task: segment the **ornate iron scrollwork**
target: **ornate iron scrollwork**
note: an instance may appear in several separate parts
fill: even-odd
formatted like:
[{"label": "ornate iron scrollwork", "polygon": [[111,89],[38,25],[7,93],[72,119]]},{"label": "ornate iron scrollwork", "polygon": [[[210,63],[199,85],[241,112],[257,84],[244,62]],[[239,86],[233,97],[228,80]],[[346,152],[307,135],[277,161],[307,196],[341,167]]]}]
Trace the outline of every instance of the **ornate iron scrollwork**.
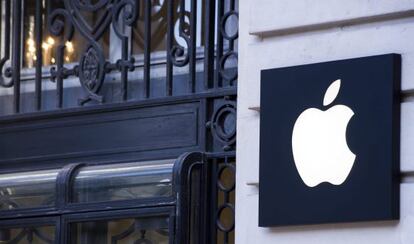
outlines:
[{"label": "ornate iron scrollwork", "polygon": [[[127,72],[134,70],[134,59],[129,57],[128,48],[128,35],[122,32],[122,27],[127,26],[132,26],[137,16],[136,2],[132,0],[101,0],[97,1],[83,0],[64,0],[65,9],[57,9],[53,11],[49,18],[49,28],[52,34],[59,36],[64,33],[64,37],[58,47],[57,58],[57,66],[51,69],[52,81],[58,81],[58,89],[64,79],[71,75],[79,77],[80,83],[86,93],[86,97],[79,100],[79,104],[82,105],[92,100],[102,103],[104,99],[99,93],[104,82],[106,74],[114,70],[119,70],[121,73],[121,80],[123,87],[124,100],[127,100]],[[87,43],[86,48],[80,59],[79,64],[70,69],[63,67],[63,61],[65,46],[65,42],[71,40],[73,35],[73,29],[76,29],[83,37]],[[105,60],[102,46],[99,41],[111,23],[116,34],[122,41],[122,58],[113,63],[111,63]],[[83,12],[91,13],[103,10],[103,13],[94,26],[89,24],[84,17]],[[68,30],[64,31],[65,27]]]},{"label": "ornate iron scrollwork", "polygon": [[[2,0],[1,10],[4,20],[1,26],[0,87],[13,87],[11,95],[13,102],[14,113],[48,110],[55,99],[48,95],[42,96],[51,90],[49,84],[44,85],[46,76],[45,67],[51,65],[50,78],[56,85],[57,108],[77,106],[70,100],[77,88],[65,81],[77,77],[83,91],[79,101],[80,106],[90,102],[104,103],[103,88],[110,72],[119,72],[121,88],[113,86],[113,94],[108,88],[108,101],[120,101],[114,96],[121,94],[123,101],[133,97],[148,99],[154,94],[162,94],[158,90],[165,89],[165,96],[182,95],[182,91],[189,93],[195,93],[235,86],[237,81],[237,60],[238,16],[236,0],[209,1],[189,0],[62,0],[49,3],[37,0],[35,6],[25,9],[25,0]],[[165,72],[165,87],[152,80],[160,77],[162,70],[157,67],[165,62],[166,67]],[[128,81],[128,77],[135,67],[142,68],[143,72],[135,72],[133,80]],[[25,95],[33,88],[25,81],[34,82],[34,96]],[[64,99],[64,85],[73,88]],[[28,106],[27,99],[32,97],[34,107]],[[201,78],[200,72],[205,72],[205,77]],[[118,47],[119,55],[113,51]],[[108,57],[108,51],[115,56]],[[47,23],[47,30],[42,30]],[[138,57],[139,63],[133,57]],[[158,65],[154,70],[153,65]]]},{"label": "ornate iron scrollwork", "polygon": [[227,151],[232,149],[236,141],[236,126],[237,106],[236,102],[230,99],[230,97],[225,97],[225,101],[219,106],[215,108],[211,120],[207,123],[207,127],[209,127],[214,138],[223,144],[223,150]]},{"label": "ornate iron scrollwork", "polygon": [[113,20],[114,29],[118,37],[122,38],[123,37],[128,38],[128,36],[125,32],[124,34],[123,31],[120,27],[120,23],[119,23],[121,15],[122,10],[123,12],[121,20],[122,20],[124,25],[131,26],[135,21],[137,17],[137,12],[136,8],[135,1],[129,0],[122,0],[115,4],[112,10]]},{"label": "ornate iron scrollwork", "polygon": [[[222,79],[227,81],[230,86],[234,86],[238,78],[237,65],[231,65],[231,63],[238,63],[238,54],[236,46],[237,40],[239,36],[238,23],[239,15],[234,0],[229,0],[229,8],[225,11],[224,1],[220,2],[218,8],[219,14],[218,25],[219,29],[218,34],[219,38],[218,45],[219,53],[217,56],[217,71],[218,69],[220,84]],[[222,48],[224,43],[229,43],[226,49]]]},{"label": "ornate iron scrollwork", "polygon": [[91,100],[94,100],[99,102],[103,102],[103,97],[98,94],[103,84],[105,72],[104,67],[105,63],[103,53],[98,50],[99,46],[97,48],[93,42],[91,45],[86,48],[86,50],[81,58],[79,65],[79,77],[81,85],[88,94],[86,98],[80,100],[80,104],[83,104]]},{"label": "ornate iron scrollwork", "polygon": [[179,7],[180,14],[179,12],[178,27],[179,32],[178,34],[184,41],[187,47],[184,47],[178,44],[173,45],[171,51],[170,49],[171,54],[171,58],[174,65],[178,67],[182,67],[188,64],[189,62],[189,52],[185,50],[190,47],[190,38],[194,38],[195,37],[190,37],[190,27],[191,23],[187,22],[185,22],[189,19],[190,13],[187,11],[185,11],[185,1],[181,1],[180,8]]}]

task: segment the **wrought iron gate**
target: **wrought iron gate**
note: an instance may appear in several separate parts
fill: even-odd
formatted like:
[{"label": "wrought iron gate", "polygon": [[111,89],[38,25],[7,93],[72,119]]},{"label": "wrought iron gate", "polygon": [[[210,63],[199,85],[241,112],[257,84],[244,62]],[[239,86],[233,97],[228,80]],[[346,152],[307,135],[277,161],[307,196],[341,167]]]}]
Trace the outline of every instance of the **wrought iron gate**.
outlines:
[{"label": "wrought iron gate", "polygon": [[1,26],[2,39],[1,44],[0,83],[4,90],[3,95],[12,97],[13,104],[3,103],[2,114],[40,111],[74,107],[90,104],[95,105],[105,103],[132,101],[163,97],[202,93],[235,87],[237,82],[237,55],[238,21],[237,2],[233,0],[216,1],[212,0],[98,0],[94,1],[76,0],[13,0],[1,0],[2,15]]}]

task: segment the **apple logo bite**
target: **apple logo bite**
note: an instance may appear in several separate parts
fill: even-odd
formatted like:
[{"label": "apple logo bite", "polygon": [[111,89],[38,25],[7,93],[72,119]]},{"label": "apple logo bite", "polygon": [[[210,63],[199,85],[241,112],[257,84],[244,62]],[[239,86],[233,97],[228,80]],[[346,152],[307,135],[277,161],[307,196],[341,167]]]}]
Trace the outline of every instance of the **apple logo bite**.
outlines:
[{"label": "apple logo bite", "polygon": [[[328,182],[334,185],[341,185],[347,178],[351,170],[355,160],[355,154],[351,152],[347,144],[346,137],[346,131],[348,124],[354,113],[350,108],[344,105],[336,105],[324,111],[314,108],[307,109],[300,114],[295,123],[292,134],[292,146],[294,161],[297,169],[301,178],[306,185],[313,188],[323,182]],[[323,103],[325,107],[329,106],[335,99],[339,92],[342,80],[338,79],[331,84],[326,91]]]}]

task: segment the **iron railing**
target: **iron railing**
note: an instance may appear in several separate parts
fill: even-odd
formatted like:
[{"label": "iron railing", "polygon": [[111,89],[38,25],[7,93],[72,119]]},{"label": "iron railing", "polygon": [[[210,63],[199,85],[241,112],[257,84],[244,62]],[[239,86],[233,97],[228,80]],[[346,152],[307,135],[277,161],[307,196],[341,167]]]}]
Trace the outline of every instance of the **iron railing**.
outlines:
[{"label": "iron railing", "polygon": [[235,87],[237,80],[237,68],[238,8],[236,0],[52,0],[1,0],[0,85],[4,88],[0,92],[1,98],[0,115],[51,110],[104,103],[121,102],[207,92],[213,90]]}]

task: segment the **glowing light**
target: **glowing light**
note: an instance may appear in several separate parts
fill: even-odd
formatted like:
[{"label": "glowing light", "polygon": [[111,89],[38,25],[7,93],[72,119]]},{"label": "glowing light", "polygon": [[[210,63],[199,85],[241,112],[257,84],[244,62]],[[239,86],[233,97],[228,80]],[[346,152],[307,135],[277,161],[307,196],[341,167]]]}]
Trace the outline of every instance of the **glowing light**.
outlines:
[{"label": "glowing light", "polygon": [[[34,66],[34,62],[37,60],[36,53],[36,42],[34,39],[34,19],[30,23],[30,27],[28,33],[28,37],[26,41],[26,51],[25,56],[26,66],[30,68]],[[44,65],[56,64],[56,60],[53,56],[55,55],[55,47],[57,43],[53,37],[49,36],[41,43],[41,47],[43,56],[42,59]],[[65,41],[65,52],[64,61],[68,63],[72,61],[75,50],[74,44],[70,41]]]},{"label": "glowing light", "polygon": [[74,51],[73,43],[69,41],[68,40],[65,44],[66,48],[69,53],[73,53]]},{"label": "glowing light", "polygon": [[32,46],[36,45],[35,44],[34,40],[31,38],[30,37],[27,41],[27,45]]},{"label": "glowing light", "polygon": [[46,50],[48,50],[50,47],[50,45],[44,42],[42,44],[42,48]]},{"label": "glowing light", "polygon": [[55,44],[55,40],[51,37],[48,37],[47,39],[47,43],[52,46]]},{"label": "glowing light", "polygon": [[29,45],[28,50],[30,53],[34,53],[36,50],[37,49],[33,46],[30,46]]},{"label": "glowing light", "polygon": [[29,21],[29,26],[27,35],[28,37],[26,41],[26,61],[25,59],[26,66],[30,68],[34,66],[34,64],[35,58],[34,58],[36,51],[35,43],[34,38],[34,17],[32,16],[30,16]]}]

